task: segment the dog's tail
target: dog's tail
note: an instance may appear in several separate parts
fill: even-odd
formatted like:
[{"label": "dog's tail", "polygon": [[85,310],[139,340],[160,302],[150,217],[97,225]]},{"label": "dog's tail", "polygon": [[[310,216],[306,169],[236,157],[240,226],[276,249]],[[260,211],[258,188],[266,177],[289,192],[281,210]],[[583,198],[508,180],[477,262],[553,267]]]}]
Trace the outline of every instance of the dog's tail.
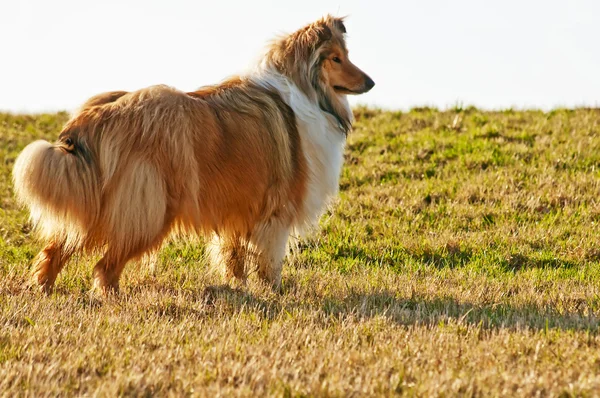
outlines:
[{"label": "dog's tail", "polygon": [[78,247],[83,245],[90,226],[94,225],[100,211],[100,182],[98,169],[84,142],[78,142],[76,147],[70,140],[54,144],[40,140],[27,145],[16,160],[13,170],[13,180],[16,196],[19,202],[29,208],[33,225],[44,240],[59,240],[68,245]]}]

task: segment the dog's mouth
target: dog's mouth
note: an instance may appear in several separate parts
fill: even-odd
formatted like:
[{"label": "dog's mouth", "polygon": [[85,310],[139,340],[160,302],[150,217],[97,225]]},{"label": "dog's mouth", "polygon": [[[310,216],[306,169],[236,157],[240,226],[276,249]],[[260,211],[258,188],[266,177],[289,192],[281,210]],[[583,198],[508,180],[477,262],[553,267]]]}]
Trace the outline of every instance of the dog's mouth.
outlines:
[{"label": "dog's mouth", "polygon": [[342,86],[335,85],[334,87],[333,87],[336,92],[342,94],[360,94],[360,92],[354,91]]}]

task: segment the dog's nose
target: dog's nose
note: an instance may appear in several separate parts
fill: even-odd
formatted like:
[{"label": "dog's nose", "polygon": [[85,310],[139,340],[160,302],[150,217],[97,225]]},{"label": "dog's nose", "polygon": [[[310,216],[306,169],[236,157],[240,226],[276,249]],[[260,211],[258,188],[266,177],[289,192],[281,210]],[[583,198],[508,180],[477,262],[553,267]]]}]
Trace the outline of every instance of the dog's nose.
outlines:
[{"label": "dog's nose", "polygon": [[372,89],[375,85],[375,83],[370,77],[365,75],[365,83],[366,91],[368,91]]}]

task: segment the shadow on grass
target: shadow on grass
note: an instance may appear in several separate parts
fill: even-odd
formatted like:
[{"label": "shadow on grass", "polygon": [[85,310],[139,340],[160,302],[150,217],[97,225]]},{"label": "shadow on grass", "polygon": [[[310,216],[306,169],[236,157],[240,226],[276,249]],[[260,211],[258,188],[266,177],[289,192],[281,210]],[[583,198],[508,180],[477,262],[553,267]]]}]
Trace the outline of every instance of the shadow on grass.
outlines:
[{"label": "shadow on grass", "polygon": [[566,269],[576,268],[578,264],[572,261],[558,258],[541,258],[519,254],[512,254],[501,263],[502,268],[508,271],[517,271],[536,268],[541,269],[549,269],[547,268],[557,269],[561,268]]},{"label": "shadow on grass", "polygon": [[335,316],[343,316],[351,314],[367,318],[382,316],[398,324],[405,325],[411,325],[415,324],[433,326],[452,322],[487,329],[496,329],[500,328],[546,330],[550,329],[569,330],[587,330],[597,333],[599,329],[599,318],[594,315],[585,315],[594,313],[589,309],[580,308],[578,312],[570,312],[560,311],[555,308],[529,303],[518,306],[507,304],[477,304],[466,302],[460,302],[451,297],[429,298],[418,297],[402,298],[389,291],[380,291],[371,293],[356,293],[348,296],[341,300],[333,298],[325,298],[323,304],[325,313]]},{"label": "shadow on grass", "polygon": [[334,322],[351,317],[355,319],[368,319],[381,317],[400,325],[424,325],[433,327],[451,323],[490,330],[501,328],[544,330],[582,330],[597,333],[599,329],[599,320],[588,304],[582,302],[577,312],[560,311],[555,308],[533,304],[518,306],[506,304],[476,304],[459,302],[453,298],[443,297],[433,299],[421,297],[399,297],[397,293],[387,290],[368,292],[353,292],[342,297],[324,296],[315,296],[302,300],[291,298],[295,283],[292,279],[281,294],[256,294],[242,288],[235,288],[225,285],[209,286],[202,290],[188,292],[193,303],[203,302],[202,310],[178,306],[172,303],[155,307],[159,316],[178,319],[180,315],[202,318],[217,313],[221,316],[228,314],[232,315],[242,311],[251,313],[258,319],[274,320],[289,317],[298,312],[320,313],[323,323]]},{"label": "shadow on grass", "polygon": [[[135,295],[143,296],[153,289],[160,298],[147,306],[145,310],[165,320],[194,319],[201,320],[215,316],[222,317],[234,316],[243,312],[259,320],[290,319],[300,313],[315,316],[324,323],[337,322],[346,319],[366,319],[381,318],[399,325],[422,325],[435,327],[441,324],[457,324],[462,326],[493,330],[501,328],[543,330],[570,330],[589,331],[595,334],[600,331],[600,320],[598,316],[600,305],[598,298],[578,297],[555,303],[539,304],[531,302],[518,305],[503,303],[479,303],[459,301],[440,292],[438,297],[421,296],[417,294],[407,295],[393,289],[365,288],[366,291],[357,291],[351,288],[337,293],[316,291],[306,294],[306,285],[293,276],[287,278],[281,293],[275,293],[266,288],[262,291],[243,287],[237,288],[226,285],[213,285],[188,288],[175,288],[156,281],[151,284],[143,283],[137,286],[130,286],[128,292],[114,299],[118,301],[136,301]],[[95,311],[109,302],[84,293],[76,298],[78,306]],[[15,276],[12,284],[19,289],[5,289],[2,293],[11,295],[28,294],[21,286],[21,278]],[[59,289],[54,294],[73,296],[73,289]],[[541,266],[549,266],[540,259]]]},{"label": "shadow on grass", "polygon": [[[463,249],[450,247],[440,250],[428,249],[409,252],[407,254],[410,258],[425,265],[434,267],[438,269],[447,268],[453,269],[464,267],[476,258],[481,256],[481,254],[477,254],[468,248]],[[527,255],[518,253],[512,254],[502,259],[497,262],[501,269],[508,272],[515,272],[530,269],[572,269],[579,265],[572,261],[564,259],[552,257],[543,257]]]},{"label": "shadow on grass", "polygon": [[444,268],[450,268],[452,269],[461,267],[467,264],[473,258],[473,253],[471,249],[463,249],[451,247],[450,248],[446,248],[441,251],[431,249],[427,249],[415,251],[411,251],[407,253],[413,260],[439,269]]}]

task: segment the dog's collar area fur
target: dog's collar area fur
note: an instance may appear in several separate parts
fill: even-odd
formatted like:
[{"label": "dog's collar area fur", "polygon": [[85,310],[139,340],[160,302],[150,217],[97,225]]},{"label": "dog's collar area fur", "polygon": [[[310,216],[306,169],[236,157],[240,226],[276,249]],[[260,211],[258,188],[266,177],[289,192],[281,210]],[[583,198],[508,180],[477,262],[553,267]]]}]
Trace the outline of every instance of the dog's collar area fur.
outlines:
[{"label": "dog's collar area fur", "polygon": [[[261,63],[255,71],[254,78],[255,82],[260,85],[269,89],[277,91],[288,105],[294,108],[291,93],[293,92],[301,97],[303,103],[310,104],[317,102],[317,99],[311,100],[302,89],[295,84],[292,80],[267,64]],[[331,112],[319,103],[318,108],[323,114],[328,123],[336,130],[339,131],[346,139],[350,131],[353,119],[352,112],[348,106],[345,107],[349,117],[348,129],[338,116]],[[342,101],[347,104],[347,99],[342,97]]]},{"label": "dog's collar area fur", "polygon": [[335,115],[322,108],[321,109],[326,115],[329,120],[329,122],[333,124],[346,139],[348,135],[351,130],[351,128],[346,129],[344,126]]},{"label": "dog's collar area fur", "polygon": [[344,124],[340,121],[336,115],[330,112],[322,107],[320,107],[320,108],[324,114],[325,113],[329,120],[333,118],[335,120],[330,120],[330,123],[334,124],[344,136],[346,139],[351,129],[351,124],[349,128],[345,128]]}]

